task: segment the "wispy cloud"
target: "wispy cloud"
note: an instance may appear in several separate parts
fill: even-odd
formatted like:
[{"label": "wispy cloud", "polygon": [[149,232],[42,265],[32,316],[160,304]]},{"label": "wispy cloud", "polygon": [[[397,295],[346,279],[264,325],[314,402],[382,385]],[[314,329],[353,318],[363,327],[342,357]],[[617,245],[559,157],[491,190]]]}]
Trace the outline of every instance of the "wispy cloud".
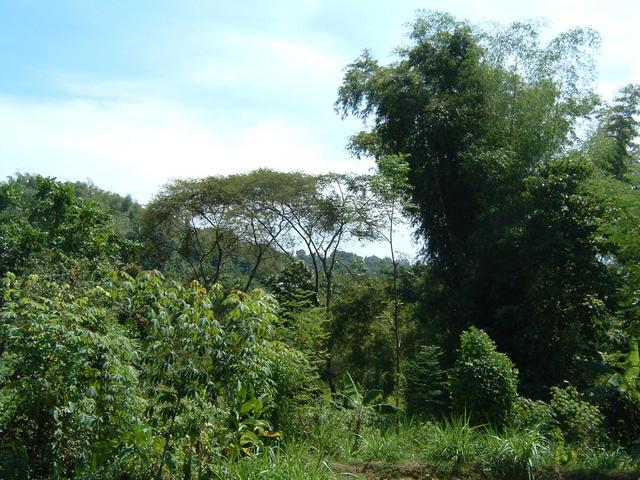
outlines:
[{"label": "wispy cloud", "polygon": [[7,141],[0,143],[0,158],[5,159],[0,170],[1,175],[10,175],[16,170],[41,173],[71,179],[90,178],[104,188],[123,193],[132,193],[143,201],[148,200],[160,186],[172,178],[225,174],[265,167],[283,170],[330,171],[365,171],[371,166],[367,161],[345,160],[346,155],[333,153],[317,143],[302,126],[293,125],[286,118],[268,117],[240,128],[229,128],[222,119],[205,118],[181,105],[153,100],[127,101],[93,100],[67,100],[36,102],[0,97],[0,128]]},{"label": "wispy cloud", "polygon": [[[0,26],[11,32],[9,44],[0,43],[0,63],[12,69],[0,78],[0,127],[4,137],[0,145],[0,175],[8,175],[17,170],[38,172],[74,179],[89,178],[106,188],[146,200],[169,178],[245,171],[262,166],[313,171],[366,171],[372,164],[351,159],[343,149],[349,135],[359,129],[357,120],[340,121],[331,109],[344,68],[364,47],[371,47],[382,58],[403,40],[404,25],[424,3],[418,0],[373,6],[368,1],[317,0],[231,3],[191,1],[130,4],[119,0],[98,7],[63,0],[53,8],[44,9],[34,4],[4,8],[0,3]],[[450,10],[454,15],[477,22],[547,16],[555,32],[577,25],[592,26],[603,33],[601,92],[608,97],[624,83],[640,79],[640,57],[632,54],[636,49],[635,22],[640,14],[639,2],[611,0],[604,15],[601,3],[594,0],[545,1],[525,4],[494,0],[484,2],[433,0],[428,8]]]}]

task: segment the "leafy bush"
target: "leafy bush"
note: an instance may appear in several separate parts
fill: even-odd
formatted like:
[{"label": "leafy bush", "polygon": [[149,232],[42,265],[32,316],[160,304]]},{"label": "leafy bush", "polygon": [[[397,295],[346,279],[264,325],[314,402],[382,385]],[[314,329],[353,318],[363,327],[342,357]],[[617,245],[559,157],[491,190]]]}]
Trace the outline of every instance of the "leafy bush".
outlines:
[{"label": "leafy bush", "polygon": [[450,374],[451,394],[454,407],[458,413],[467,412],[475,422],[488,422],[497,426],[503,425],[510,416],[517,396],[518,373],[510,359],[504,354],[497,352],[495,344],[484,331],[472,327],[461,334],[461,345],[459,355]]},{"label": "leafy bush", "polygon": [[163,478],[179,474],[186,478],[223,451],[254,455],[274,434],[268,420],[279,400],[306,387],[305,355],[273,340],[276,304],[261,291],[225,294],[219,286],[207,290],[195,282],[187,287],[168,281],[156,271],[133,278],[124,273],[113,272],[100,284],[67,285],[59,282],[57,278],[33,275],[20,279],[9,273],[3,281],[0,320],[0,478],[34,478],[102,475],[115,468],[135,478]]},{"label": "leafy bush", "polygon": [[271,425],[265,417],[271,404],[271,399],[264,394],[257,398],[252,387],[246,385],[238,384],[235,402],[231,409],[224,440],[224,454],[236,458],[243,456],[255,456],[265,445],[265,440],[279,437],[278,433],[272,431]]},{"label": "leafy bush", "polygon": [[137,371],[132,365],[140,358],[134,341],[128,338],[124,329],[110,319],[107,295],[99,288],[73,289],[68,285],[59,285],[35,275],[20,279],[9,273],[3,281],[3,304],[0,310],[0,341],[6,350],[0,359],[3,375],[0,390],[3,406],[13,414],[1,416],[0,428],[0,478],[25,478],[41,476],[54,472],[63,476],[82,465],[95,469],[100,468],[112,457],[128,447],[123,440],[123,430],[138,427],[145,402],[141,396]]},{"label": "leafy bush", "polygon": [[446,403],[446,375],[440,365],[440,359],[443,351],[437,346],[422,346],[413,361],[408,363],[405,367],[405,376],[406,380],[405,397],[407,414],[434,414],[442,410]]},{"label": "leafy bush", "polygon": [[298,419],[301,408],[307,408],[311,402],[317,398],[320,392],[320,380],[316,369],[310,364],[306,355],[299,351],[291,348],[282,343],[277,342],[272,344],[272,348],[265,352],[265,358],[270,364],[271,378],[274,386],[273,411],[271,417],[274,427],[280,431],[284,430],[293,434],[298,427]]},{"label": "leafy bush", "polygon": [[600,374],[595,385],[587,390],[590,400],[598,405],[604,417],[607,431],[611,439],[621,442],[626,448],[633,448],[633,444],[640,436],[640,357],[637,339],[633,338],[629,340],[629,351],[603,354],[603,363],[592,365],[592,368]]},{"label": "leafy bush", "polygon": [[545,432],[557,427],[557,423],[553,417],[553,412],[550,405],[540,400],[534,400],[524,397],[519,396],[514,404],[512,421],[515,426],[519,428],[539,428]]},{"label": "leafy bush", "polygon": [[552,397],[550,403],[554,418],[558,422],[564,437],[568,443],[577,444],[584,448],[597,445],[604,439],[603,418],[598,407],[582,399],[577,390],[573,386],[568,386],[564,388],[552,387],[551,391]]}]

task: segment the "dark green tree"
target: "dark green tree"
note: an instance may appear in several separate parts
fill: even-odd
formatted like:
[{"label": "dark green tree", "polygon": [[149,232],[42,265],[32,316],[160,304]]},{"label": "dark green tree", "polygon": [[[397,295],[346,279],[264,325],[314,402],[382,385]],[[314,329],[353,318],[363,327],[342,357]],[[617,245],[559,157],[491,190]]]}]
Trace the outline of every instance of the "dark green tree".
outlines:
[{"label": "dark green tree", "polygon": [[271,282],[271,289],[275,298],[277,299],[282,309],[286,311],[296,311],[318,305],[318,301],[315,292],[312,275],[309,269],[302,260],[289,262],[285,267]]},{"label": "dark green tree", "polygon": [[[617,272],[619,280],[615,294],[620,332],[637,338],[640,333],[640,250],[640,170],[638,147],[635,141],[638,134],[638,122],[637,117],[640,106],[640,85],[626,85],[611,104],[605,105],[599,114],[599,123],[592,137],[587,143],[585,152],[596,167],[596,173],[589,182],[589,189],[603,206],[603,221],[599,226],[599,233],[609,241],[610,251],[606,258],[612,269]],[[626,339],[619,335],[617,350],[626,349]]]},{"label": "dark green tree", "polygon": [[270,283],[274,298],[279,301],[279,314],[280,324],[276,334],[281,340],[304,354],[308,362],[316,369],[320,370],[327,360],[328,319],[324,308],[319,307],[315,291],[312,273],[302,260],[290,262]]},{"label": "dark green tree", "polygon": [[413,360],[407,362],[404,371],[406,385],[404,394],[407,413],[412,414],[434,415],[442,412],[447,403],[446,374],[441,365],[442,350],[438,346],[422,346]]},{"label": "dark green tree", "polygon": [[385,282],[363,274],[341,275],[336,290],[337,294],[330,312],[329,362],[325,374],[331,385],[334,380],[342,377],[347,371],[358,377],[366,388],[381,388],[386,396],[394,390],[394,363],[393,332],[386,314],[386,301]]},{"label": "dark green tree", "polygon": [[544,396],[547,387],[575,374],[573,359],[578,355],[594,356],[607,315],[608,277],[601,261],[604,247],[598,243],[596,202],[582,189],[589,170],[581,160],[570,154],[577,119],[591,112],[596,101],[591,89],[593,68],[590,52],[599,40],[591,30],[571,29],[542,46],[537,25],[527,23],[486,31],[441,13],[419,16],[410,33],[410,46],[398,50],[398,60],[382,66],[366,52],[347,68],[336,106],[341,113],[370,120],[371,128],[352,137],[351,147],[357,155],[371,155],[379,160],[388,155],[402,155],[408,160],[417,231],[425,242],[425,256],[431,265],[434,280],[442,286],[431,317],[439,321],[446,343],[446,363],[450,363],[459,333],[472,323],[486,329],[521,368],[525,392]]},{"label": "dark green tree", "polygon": [[0,275],[7,272],[26,273],[41,268],[51,270],[56,268],[74,278],[74,262],[89,262],[95,265],[105,262],[118,262],[127,258],[133,245],[117,233],[110,215],[92,201],[83,199],[76,196],[72,185],[57,181],[53,178],[27,175],[19,175],[0,184]]}]

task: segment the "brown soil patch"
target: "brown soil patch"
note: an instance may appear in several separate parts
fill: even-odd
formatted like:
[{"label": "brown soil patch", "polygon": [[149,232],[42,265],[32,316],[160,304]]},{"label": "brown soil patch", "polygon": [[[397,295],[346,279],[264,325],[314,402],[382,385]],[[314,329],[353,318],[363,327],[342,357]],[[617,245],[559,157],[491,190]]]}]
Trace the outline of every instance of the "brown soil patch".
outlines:
[{"label": "brown soil patch", "polygon": [[339,478],[350,478],[366,480],[457,480],[478,479],[483,477],[465,475],[460,473],[445,471],[429,464],[414,462],[391,463],[376,461],[360,464],[332,464],[331,469],[338,474]]},{"label": "brown soil patch", "polygon": [[[464,471],[447,471],[430,464],[415,462],[393,463],[375,461],[361,464],[348,464],[334,463],[330,466],[340,479],[368,480],[492,480],[491,472],[474,470]],[[640,480],[640,473],[628,472],[616,472],[600,473],[573,471],[560,468],[554,468],[536,472],[536,480]]]}]

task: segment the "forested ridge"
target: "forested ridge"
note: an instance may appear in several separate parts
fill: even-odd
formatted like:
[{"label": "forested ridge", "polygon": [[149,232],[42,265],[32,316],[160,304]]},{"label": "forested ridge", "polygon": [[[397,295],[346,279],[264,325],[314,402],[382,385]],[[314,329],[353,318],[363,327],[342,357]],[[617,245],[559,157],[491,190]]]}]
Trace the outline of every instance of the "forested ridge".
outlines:
[{"label": "forested ridge", "polygon": [[[613,100],[603,101],[595,92],[597,32],[576,27],[546,42],[536,21],[483,28],[441,13],[423,13],[411,25],[407,42],[386,65],[366,51],[346,67],[335,105],[337,115],[361,118],[366,128],[348,139],[351,154],[375,159],[377,170],[369,174],[280,172],[265,168],[247,173],[170,181],[145,205],[85,182],[66,182],[34,174],[16,174],[0,184],[0,479],[81,479],[340,478],[346,474],[363,478],[637,478],[640,462],[640,151],[637,145],[640,85],[622,85]],[[397,251],[399,231],[410,227],[422,248],[419,261],[409,261]],[[389,252],[386,258],[349,253],[354,244],[383,243]]]}]

